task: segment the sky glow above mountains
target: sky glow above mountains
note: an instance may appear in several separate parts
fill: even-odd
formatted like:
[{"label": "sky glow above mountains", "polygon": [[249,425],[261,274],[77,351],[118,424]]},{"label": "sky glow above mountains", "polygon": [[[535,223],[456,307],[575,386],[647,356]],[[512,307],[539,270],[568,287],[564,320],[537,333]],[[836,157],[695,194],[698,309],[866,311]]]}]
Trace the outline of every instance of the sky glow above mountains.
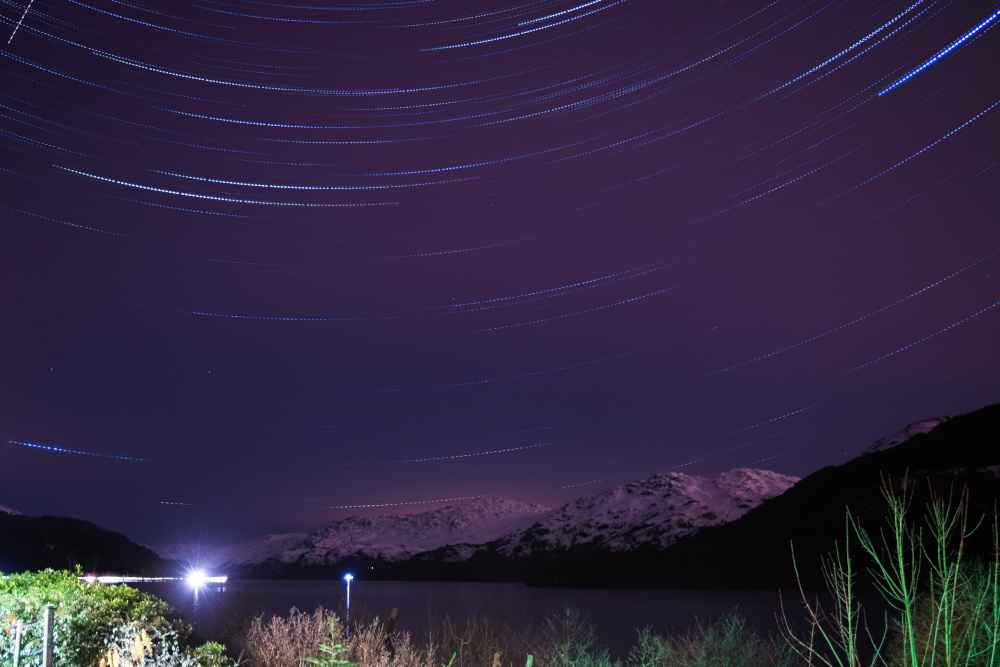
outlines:
[{"label": "sky glow above mountains", "polygon": [[169,4],[101,1],[0,4],[0,26],[11,39],[0,51],[0,241],[2,284],[0,502],[24,513],[79,516],[147,542],[211,541],[306,529],[356,513],[414,512],[462,499],[501,496],[551,506],[661,471],[710,476],[741,466],[800,476],[856,455],[871,442],[923,417],[966,412],[998,400],[1000,324],[1000,110],[998,9],[977,2],[665,2],[653,0],[532,1],[510,5],[461,1],[279,5],[211,0]]}]

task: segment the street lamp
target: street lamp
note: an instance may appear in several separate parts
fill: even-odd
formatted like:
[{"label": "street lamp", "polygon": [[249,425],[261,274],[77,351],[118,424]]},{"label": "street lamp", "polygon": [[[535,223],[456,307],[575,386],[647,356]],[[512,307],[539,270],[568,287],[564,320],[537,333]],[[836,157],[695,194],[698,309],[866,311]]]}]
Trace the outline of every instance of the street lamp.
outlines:
[{"label": "street lamp", "polygon": [[346,603],[345,626],[345,636],[349,636],[349,622],[350,600],[350,585],[353,578],[352,574],[348,573],[343,576],[346,583]]}]

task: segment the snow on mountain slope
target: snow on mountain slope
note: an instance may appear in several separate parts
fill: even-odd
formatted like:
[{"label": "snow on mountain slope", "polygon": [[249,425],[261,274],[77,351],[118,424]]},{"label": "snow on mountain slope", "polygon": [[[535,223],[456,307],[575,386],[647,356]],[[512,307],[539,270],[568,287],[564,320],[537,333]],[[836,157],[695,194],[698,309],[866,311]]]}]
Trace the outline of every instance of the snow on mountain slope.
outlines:
[{"label": "snow on mountain slope", "polygon": [[417,514],[349,518],[333,522],[306,536],[274,536],[215,550],[217,562],[233,565],[257,564],[272,559],[279,562],[312,565],[333,563],[344,557],[358,554],[393,561],[406,559],[417,553],[433,550],[446,545],[467,543],[480,544],[525,528],[550,509],[532,504],[498,498],[484,498],[469,503],[446,507]]},{"label": "snow on mountain slope", "polygon": [[732,521],[763,501],[781,494],[799,479],[765,470],[734,469],[710,479],[677,473],[662,473],[572,502],[550,513],[523,532],[504,537],[498,549],[507,556],[519,556],[534,552],[589,544],[612,550],[624,550],[647,544],[664,546],[702,527]]},{"label": "snow on mountain slope", "polygon": [[21,513],[17,511],[10,508],[4,506],[0,506],[0,512],[12,515],[21,515]]},{"label": "snow on mountain slope", "polygon": [[946,415],[945,417],[936,417],[919,420],[908,425],[900,431],[891,435],[881,438],[865,449],[863,453],[871,453],[888,449],[896,446],[904,442],[915,435],[928,432],[937,426],[949,419]]},{"label": "snow on mountain slope", "polygon": [[[333,564],[346,557],[359,555],[391,561],[402,561],[416,555],[441,550],[436,556],[448,561],[468,560],[475,552],[490,551],[509,557],[587,544],[619,551],[645,544],[665,545],[702,527],[730,521],[793,485],[799,479],[764,470],[734,469],[710,479],[677,473],[662,473],[580,499],[555,510],[501,498],[489,498],[412,515],[353,517],[331,523],[308,535],[277,535],[200,552],[197,560],[230,567],[262,564],[311,566]],[[177,558],[182,555],[178,548],[160,549],[161,555]],[[184,556],[190,561],[195,554],[189,550]]]}]

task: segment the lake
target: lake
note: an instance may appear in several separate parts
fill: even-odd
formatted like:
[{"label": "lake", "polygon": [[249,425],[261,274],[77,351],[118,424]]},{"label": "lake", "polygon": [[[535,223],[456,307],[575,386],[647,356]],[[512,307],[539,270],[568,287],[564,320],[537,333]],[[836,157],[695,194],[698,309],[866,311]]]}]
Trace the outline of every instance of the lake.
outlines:
[{"label": "lake", "polygon": [[[750,626],[762,634],[777,630],[776,613],[780,612],[779,594],[773,590],[630,590],[529,588],[517,583],[407,582],[354,580],[351,585],[351,611],[354,618],[377,616],[387,618],[394,606],[399,609],[397,628],[417,633],[446,614],[457,619],[472,611],[487,612],[518,625],[540,624],[547,614],[560,612],[568,605],[578,608],[597,627],[601,643],[609,648],[613,657],[626,657],[636,637],[636,630],[648,625],[657,633],[677,632],[725,615],[738,607]],[[318,606],[336,610],[343,619],[346,593],[345,581],[307,581],[235,580],[222,585],[210,585],[196,593],[183,582],[143,583],[135,586],[169,601],[204,637],[214,638],[250,614],[287,615],[292,606],[311,613]],[[785,604],[791,621],[799,622],[802,618],[798,595],[784,592]]]}]

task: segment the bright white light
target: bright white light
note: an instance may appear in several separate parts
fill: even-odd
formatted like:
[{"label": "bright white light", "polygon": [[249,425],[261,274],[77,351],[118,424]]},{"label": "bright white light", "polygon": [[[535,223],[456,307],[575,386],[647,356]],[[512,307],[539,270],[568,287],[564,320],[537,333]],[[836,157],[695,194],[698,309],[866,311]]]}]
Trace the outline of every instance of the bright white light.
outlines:
[{"label": "bright white light", "polygon": [[344,575],[344,580],[348,582],[349,583],[352,581],[353,577],[353,575],[349,573]]},{"label": "bright white light", "polygon": [[228,579],[226,575],[209,577],[201,573],[196,572],[191,574],[186,577],[150,577],[128,576],[98,575],[88,575],[79,578],[92,584],[95,581],[104,584],[175,581],[183,579],[194,586],[196,581],[200,581],[200,586],[209,583],[226,583]]},{"label": "bright white light", "polygon": [[194,570],[187,575],[186,579],[189,585],[194,588],[201,588],[208,582],[208,578],[203,570]]}]

